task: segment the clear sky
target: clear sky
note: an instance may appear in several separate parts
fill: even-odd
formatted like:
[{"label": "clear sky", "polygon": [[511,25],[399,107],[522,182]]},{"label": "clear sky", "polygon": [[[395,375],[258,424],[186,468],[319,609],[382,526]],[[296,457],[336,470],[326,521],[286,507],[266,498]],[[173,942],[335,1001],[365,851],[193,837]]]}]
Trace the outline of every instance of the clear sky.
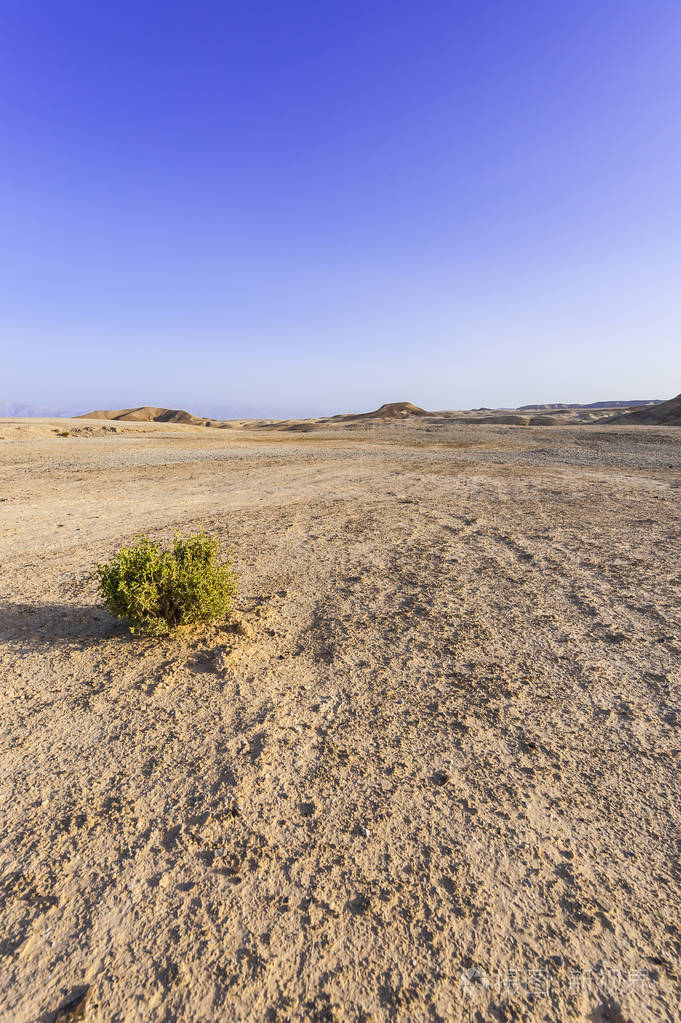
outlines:
[{"label": "clear sky", "polygon": [[65,0],[3,0],[0,21],[0,398],[66,410],[156,404],[212,414],[318,414],[364,410],[393,399],[437,409],[560,401],[669,397],[681,391],[681,3],[677,0],[267,0],[172,2]]}]

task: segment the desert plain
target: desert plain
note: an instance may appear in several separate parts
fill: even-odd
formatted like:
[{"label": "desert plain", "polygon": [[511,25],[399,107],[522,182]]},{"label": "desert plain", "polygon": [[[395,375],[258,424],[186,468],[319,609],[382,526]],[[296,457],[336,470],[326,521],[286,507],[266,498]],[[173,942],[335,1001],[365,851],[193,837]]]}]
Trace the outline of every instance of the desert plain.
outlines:
[{"label": "desert plain", "polygon": [[[533,426],[427,420],[289,426],[242,424],[221,431],[188,424],[0,420],[0,904],[0,1019],[9,1023],[75,1019],[93,1021],[363,1021],[574,1021],[646,1023],[677,1020],[681,993],[681,428],[590,424]],[[232,615],[226,621],[159,639],[133,637],[98,604],[93,567],[141,532],[162,540],[197,529],[218,535],[241,580]]]}]

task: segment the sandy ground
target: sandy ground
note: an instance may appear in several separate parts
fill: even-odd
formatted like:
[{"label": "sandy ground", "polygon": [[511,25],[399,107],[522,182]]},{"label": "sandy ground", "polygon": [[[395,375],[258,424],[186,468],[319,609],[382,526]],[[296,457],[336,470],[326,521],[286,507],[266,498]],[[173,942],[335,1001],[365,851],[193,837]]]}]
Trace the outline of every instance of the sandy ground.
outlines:
[{"label": "sandy ground", "polygon": [[[574,1021],[662,1021],[679,1019],[681,930],[681,559],[681,428],[533,428],[408,424],[305,434],[202,430],[193,427],[117,428],[61,438],[67,422],[0,423],[0,900],[2,904],[0,1019],[17,1023],[53,1020],[59,1007],[87,992],[81,1011],[86,1021]],[[135,639],[98,607],[91,567],[141,530],[161,538],[199,527],[219,533],[242,580],[232,620],[171,639]]]}]

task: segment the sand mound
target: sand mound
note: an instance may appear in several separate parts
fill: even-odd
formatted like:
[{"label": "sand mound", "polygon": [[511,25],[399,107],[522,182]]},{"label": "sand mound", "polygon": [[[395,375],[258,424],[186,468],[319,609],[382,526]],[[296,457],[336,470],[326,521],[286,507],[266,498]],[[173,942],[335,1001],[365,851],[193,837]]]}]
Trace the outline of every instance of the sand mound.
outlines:
[{"label": "sand mound", "polygon": [[665,425],[670,426],[681,425],[681,393],[675,397],[663,403],[649,406],[636,411],[616,416],[608,419],[607,423],[622,425],[628,424],[635,425]]},{"label": "sand mound", "polygon": [[531,418],[529,424],[531,426],[552,426],[557,424],[560,422],[556,417],[547,415],[539,415]]},{"label": "sand mound", "polygon": [[366,413],[342,415],[340,419],[347,422],[356,421],[377,419],[388,420],[399,420],[414,417],[425,416],[433,414],[409,402],[396,402],[383,404],[379,409]]},{"label": "sand mound", "polygon": [[482,417],[476,420],[470,421],[488,425],[508,425],[527,426],[529,421],[527,417],[513,414],[498,414]]},{"label": "sand mound", "polygon": [[204,420],[184,410],[176,410],[146,406],[137,408],[114,410],[97,410],[83,415],[76,418],[101,419],[128,422],[148,422],[171,423],[181,423],[193,425],[201,425]]}]

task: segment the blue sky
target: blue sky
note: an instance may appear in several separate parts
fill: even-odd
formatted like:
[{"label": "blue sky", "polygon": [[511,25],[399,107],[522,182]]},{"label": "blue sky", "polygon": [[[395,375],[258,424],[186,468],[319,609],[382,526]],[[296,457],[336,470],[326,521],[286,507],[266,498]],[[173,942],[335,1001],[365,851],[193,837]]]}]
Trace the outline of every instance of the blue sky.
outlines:
[{"label": "blue sky", "polygon": [[429,408],[515,405],[535,401],[668,397],[681,391],[681,4],[676,0],[373,2],[118,2],[4,0],[0,25],[0,341],[3,351],[0,398],[66,409],[158,404],[213,414],[319,414],[368,409],[388,400],[410,400]]}]

